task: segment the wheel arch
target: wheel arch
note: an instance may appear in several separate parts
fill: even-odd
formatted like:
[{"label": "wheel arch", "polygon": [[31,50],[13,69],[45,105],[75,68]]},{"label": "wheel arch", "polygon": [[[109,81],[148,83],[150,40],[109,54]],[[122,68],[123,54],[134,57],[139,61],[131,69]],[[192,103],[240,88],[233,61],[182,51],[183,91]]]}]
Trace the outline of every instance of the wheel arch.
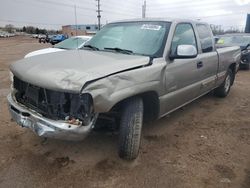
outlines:
[{"label": "wheel arch", "polygon": [[157,92],[155,91],[148,91],[146,92],[140,93],[126,98],[121,100],[122,101],[117,102],[111,109],[112,112],[115,109],[119,111],[121,111],[126,101],[131,98],[136,97],[141,97],[143,101],[144,109],[144,121],[148,122],[157,119],[159,115],[160,105],[159,97]]}]

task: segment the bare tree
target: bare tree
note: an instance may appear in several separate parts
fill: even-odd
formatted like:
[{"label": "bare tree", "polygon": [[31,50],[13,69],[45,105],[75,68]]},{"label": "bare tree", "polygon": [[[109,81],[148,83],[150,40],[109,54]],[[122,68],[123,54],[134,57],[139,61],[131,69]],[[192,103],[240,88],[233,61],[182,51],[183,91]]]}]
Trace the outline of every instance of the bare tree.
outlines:
[{"label": "bare tree", "polygon": [[12,24],[8,24],[5,26],[5,30],[10,33],[13,33],[14,31],[14,26]]}]

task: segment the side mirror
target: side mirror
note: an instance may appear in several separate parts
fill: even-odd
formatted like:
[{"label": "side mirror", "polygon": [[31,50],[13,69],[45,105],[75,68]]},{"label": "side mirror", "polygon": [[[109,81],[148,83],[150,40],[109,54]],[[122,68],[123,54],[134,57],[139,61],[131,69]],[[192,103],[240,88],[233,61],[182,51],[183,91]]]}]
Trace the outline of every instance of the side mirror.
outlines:
[{"label": "side mirror", "polygon": [[170,55],[170,59],[174,59],[189,58],[194,58],[196,57],[198,52],[197,51],[196,47],[192,45],[178,45],[177,48],[176,54],[172,54]]}]

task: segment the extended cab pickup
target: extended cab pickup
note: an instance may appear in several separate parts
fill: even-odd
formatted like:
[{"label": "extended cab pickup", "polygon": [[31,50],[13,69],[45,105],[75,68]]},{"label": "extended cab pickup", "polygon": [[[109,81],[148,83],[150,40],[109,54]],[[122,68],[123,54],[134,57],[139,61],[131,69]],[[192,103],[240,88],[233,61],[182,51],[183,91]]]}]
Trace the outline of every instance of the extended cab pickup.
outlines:
[{"label": "extended cab pickup", "polygon": [[101,29],[91,40],[86,43],[84,49],[80,50],[59,52],[23,59],[11,65],[10,69],[13,77],[12,92],[8,97],[9,109],[13,119],[20,125],[31,129],[40,136],[71,140],[83,139],[93,129],[107,122],[116,124],[119,131],[119,156],[128,160],[135,159],[138,155],[142,126],[144,121],[158,119],[187,104],[213,90],[218,97],[226,97],[234,81],[240,61],[241,52],[239,47],[230,47],[215,49],[212,33],[208,24],[188,20],[154,19],[142,19],[121,21],[108,24]]}]

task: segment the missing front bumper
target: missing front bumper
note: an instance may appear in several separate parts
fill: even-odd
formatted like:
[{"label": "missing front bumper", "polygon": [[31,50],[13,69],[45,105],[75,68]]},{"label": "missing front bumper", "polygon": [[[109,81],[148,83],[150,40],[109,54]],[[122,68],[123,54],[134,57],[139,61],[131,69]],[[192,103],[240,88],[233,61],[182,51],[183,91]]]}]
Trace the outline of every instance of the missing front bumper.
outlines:
[{"label": "missing front bumper", "polygon": [[42,117],[42,116],[20,104],[16,102],[13,98],[11,94],[9,94],[7,98],[9,105],[9,111],[13,120],[17,122],[20,126],[28,128],[32,130],[38,135],[43,137],[47,137],[65,140],[81,140],[85,138],[90,132],[94,126],[95,123],[98,115],[95,115],[95,116],[89,124],[85,126],[79,126],[67,123],[68,122],[62,121],[57,121]]}]

